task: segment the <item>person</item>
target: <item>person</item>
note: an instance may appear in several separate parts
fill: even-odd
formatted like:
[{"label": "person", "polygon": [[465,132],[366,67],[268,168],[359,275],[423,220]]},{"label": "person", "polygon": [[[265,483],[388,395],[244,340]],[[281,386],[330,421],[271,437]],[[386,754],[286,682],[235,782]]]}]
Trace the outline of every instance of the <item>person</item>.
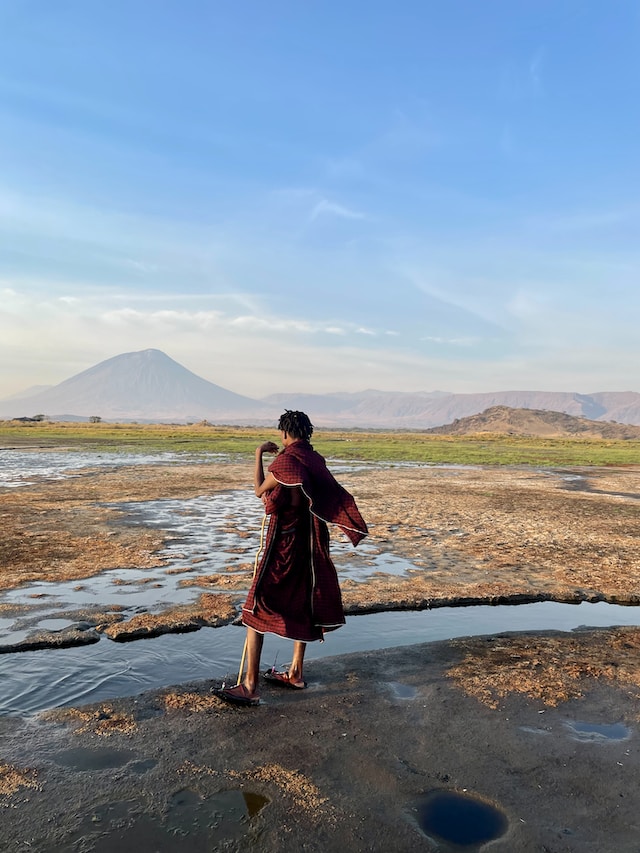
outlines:
[{"label": "person", "polygon": [[[259,680],[260,660],[265,633],[273,633],[294,641],[292,661],[286,672],[277,672],[274,667],[264,673],[264,678],[283,687],[298,689],[307,687],[302,673],[307,642],[323,640],[324,633],[339,628],[345,620],[337,574],[329,552],[329,535],[327,523],[335,523],[355,546],[368,534],[367,527],[351,494],[340,485],[329,471],[323,457],[313,449],[310,441],[314,428],[305,412],[286,410],[278,421],[283,447],[281,451],[273,441],[264,442],[256,449],[254,480],[255,495],[263,500],[268,523],[265,541],[242,614],[242,622],[247,628],[245,647],[247,665],[244,677],[236,686],[223,688],[222,695],[227,701],[243,705],[259,705]],[[277,454],[265,476],[262,455],[266,454]]]}]

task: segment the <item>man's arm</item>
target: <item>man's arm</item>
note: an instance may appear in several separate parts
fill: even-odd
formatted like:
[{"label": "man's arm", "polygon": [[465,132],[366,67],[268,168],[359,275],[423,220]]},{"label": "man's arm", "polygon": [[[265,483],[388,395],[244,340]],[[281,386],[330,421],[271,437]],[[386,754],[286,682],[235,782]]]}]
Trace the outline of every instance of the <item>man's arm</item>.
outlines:
[{"label": "man's arm", "polygon": [[280,450],[274,442],[265,442],[256,449],[255,459],[254,480],[254,489],[257,497],[261,497],[266,492],[272,489],[277,485],[277,481],[271,473],[267,473],[266,478],[263,469],[263,453],[270,453],[277,454]]}]

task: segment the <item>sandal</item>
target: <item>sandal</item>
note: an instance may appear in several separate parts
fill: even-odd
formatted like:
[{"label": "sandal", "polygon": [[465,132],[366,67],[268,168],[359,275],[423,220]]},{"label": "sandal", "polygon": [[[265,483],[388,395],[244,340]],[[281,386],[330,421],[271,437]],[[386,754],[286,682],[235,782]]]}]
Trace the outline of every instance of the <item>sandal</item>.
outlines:
[{"label": "sandal", "polygon": [[219,693],[220,697],[233,704],[244,706],[256,706],[260,704],[260,698],[251,695],[243,684],[239,684],[232,687],[222,688]]},{"label": "sandal", "polygon": [[278,672],[272,667],[263,674],[264,679],[272,683],[280,685],[280,686],[292,689],[299,690],[303,689],[307,687],[307,682],[301,680],[296,682],[291,680],[288,672]]}]

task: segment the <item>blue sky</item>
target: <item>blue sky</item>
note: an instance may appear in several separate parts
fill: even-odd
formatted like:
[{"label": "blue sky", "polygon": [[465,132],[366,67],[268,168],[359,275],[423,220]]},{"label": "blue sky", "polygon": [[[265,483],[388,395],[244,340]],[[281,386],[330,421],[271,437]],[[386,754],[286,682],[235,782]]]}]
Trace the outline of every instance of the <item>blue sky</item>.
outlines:
[{"label": "blue sky", "polygon": [[636,0],[479,0],[228,3],[198,0],[0,0],[0,398],[35,384],[54,384],[110,356],[155,346],[211,382],[254,397],[277,391],[440,390],[471,392],[517,389],[590,392],[640,389],[640,146],[640,3]]}]

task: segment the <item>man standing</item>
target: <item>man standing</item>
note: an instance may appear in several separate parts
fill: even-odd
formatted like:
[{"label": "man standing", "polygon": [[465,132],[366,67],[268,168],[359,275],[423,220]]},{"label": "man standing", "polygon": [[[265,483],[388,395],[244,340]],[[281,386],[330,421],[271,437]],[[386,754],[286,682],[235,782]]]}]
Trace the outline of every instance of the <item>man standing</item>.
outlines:
[{"label": "man standing", "polygon": [[[234,687],[223,689],[221,694],[227,701],[243,705],[257,705],[259,701],[258,677],[264,634],[268,632],[294,640],[293,658],[287,672],[267,671],[263,676],[273,683],[292,689],[304,689],[303,665],[306,643],[323,639],[324,632],[340,627],[345,621],[337,574],[329,553],[328,522],[338,525],[355,546],[369,532],[353,498],[334,478],[327,468],[323,457],[315,451],[310,443],[313,427],[306,413],[286,410],[279,420],[283,448],[281,452],[274,442],[264,442],[256,450],[254,484],[256,496],[262,498],[269,521],[265,544],[242,614],[242,620],[247,629],[246,648],[247,670],[243,681]],[[264,475],[263,453],[278,454]]]}]

